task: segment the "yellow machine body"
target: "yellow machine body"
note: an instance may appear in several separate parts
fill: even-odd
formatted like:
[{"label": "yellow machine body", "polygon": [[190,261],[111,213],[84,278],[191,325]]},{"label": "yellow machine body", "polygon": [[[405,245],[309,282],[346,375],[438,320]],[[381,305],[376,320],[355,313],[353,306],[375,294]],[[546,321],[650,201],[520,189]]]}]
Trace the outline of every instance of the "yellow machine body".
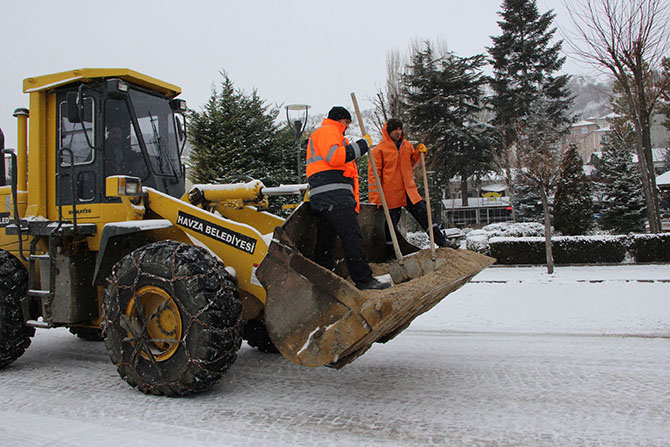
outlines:
[{"label": "yellow machine body", "polygon": [[[382,291],[359,291],[347,277],[342,248],[336,245],[336,271],[328,271],[313,262],[316,224],[307,202],[297,207],[287,220],[265,211],[270,196],[284,193],[282,188],[268,188],[259,181],[222,185],[195,185],[186,192],[184,185],[185,172],[179,160],[185,137],[179,126],[179,87],[128,69],[78,69],[24,80],[24,92],[30,94],[30,110],[16,110],[18,139],[15,151],[6,151],[4,163],[11,176],[0,175],[0,248],[21,261],[29,273],[28,297],[21,301],[26,325],[45,328],[59,326],[98,330],[103,324],[103,295],[113,269],[123,258],[148,245],[169,240],[202,247],[223,263],[235,282],[244,322],[256,321],[265,328],[272,345],[287,358],[301,365],[342,367],[364,353],[374,342],[386,342],[407,327],[415,317],[426,311],[495,260],[464,250],[440,249],[438,259],[425,263],[424,253],[401,239],[404,254],[413,254],[419,277]],[[138,290],[118,319],[135,350],[142,346],[138,341],[143,331],[129,319],[147,309],[157,318],[143,329],[152,335],[155,357],[147,347],[139,357],[165,364],[178,355],[191,326],[179,320],[182,307],[166,288],[147,284]],[[366,255],[378,275],[387,274],[383,214],[373,205],[363,205],[360,216]],[[138,164],[113,163],[107,140],[112,134],[112,123],[126,131],[127,157],[139,156],[146,169],[133,176]],[[299,184],[290,193],[305,193]],[[172,384],[159,392],[170,394]],[[150,383],[142,390],[154,392]]]}]

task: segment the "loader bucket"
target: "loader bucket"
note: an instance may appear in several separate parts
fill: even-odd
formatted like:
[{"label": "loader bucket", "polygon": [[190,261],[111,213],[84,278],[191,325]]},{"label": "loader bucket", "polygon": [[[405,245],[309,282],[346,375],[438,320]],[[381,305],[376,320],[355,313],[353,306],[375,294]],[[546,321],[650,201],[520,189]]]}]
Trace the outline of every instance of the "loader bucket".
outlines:
[{"label": "loader bucket", "polygon": [[[337,268],[334,273],[313,262],[315,234],[315,220],[306,203],[300,206],[281,227],[276,228],[266,256],[257,271],[257,276],[267,291],[265,307],[265,321],[270,338],[281,353],[295,363],[306,366],[326,366],[341,368],[367,351],[374,342],[386,342],[406,328],[419,315],[429,310],[450,293],[457,289],[496,260],[470,251],[441,248],[437,250],[437,266],[434,271],[429,249],[420,251],[403,240],[402,247],[422,269],[422,276],[383,290],[358,290],[351,281],[343,278],[344,261],[338,245],[335,254]],[[385,258],[384,217],[374,206],[362,206],[360,219],[366,253],[376,276],[389,273],[387,264],[373,262]]]}]

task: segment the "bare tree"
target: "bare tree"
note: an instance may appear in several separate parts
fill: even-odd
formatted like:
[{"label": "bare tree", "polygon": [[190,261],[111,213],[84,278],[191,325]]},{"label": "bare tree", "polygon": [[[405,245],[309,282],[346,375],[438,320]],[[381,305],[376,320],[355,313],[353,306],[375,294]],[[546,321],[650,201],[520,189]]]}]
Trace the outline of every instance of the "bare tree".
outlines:
[{"label": "bare tree", "polygon": [[[406,100],[402,90],[403,86],[403,76],[407,74],[407,67],[411,62],[413,55],[422,50],[428,41],[415,38],[410,43],[408,51],[404,52],[394,49],[387,53],[386,61],[387,73],[386,84],[384,89],[378,88],[374,98],[371,99],[374,107],[374,125],[381,135],[383,126],[388,119],[393,118],[397,118],[407,122],[405,102]],[[438,38],[436,41],[430,43],[437,58],[444,58],[450,54],[446,42]]]},{"label": "bare tree", "polygon": [[566,36],[570,46],[579,59],[601,69],[605,69],[613,75],[619,85],[626,114],[631,120],[635,129],[636,145],[649,223],[650,233],[661,233],[661,216],[651,148],[651,119],[662,92],[670,88],[670,75],[662,72],[662,62],[668,51],[670,38],[670,4],[665,0],[582,0],[578,1],[566,0],[565,2],[576,31],[575,36]]},{"label": "bare tree", "polygon": [[372,100],[374,107],[374,125],[381,134],[384,123],[393,117],[400,117],[400,113],[402,108],[402,103],[400,91],[401,84],[401,78],[405,65],[398,50],[392,50],[387,53],[387,77],[385,90],[379,89]]},{"label": "bare tree", "polygon": [[514,151],[510,153],[515,169],[515,176],[516,180],[528,186],[540,197],[544,216],[546,261],[548,274],[552,274],[554,270],[554,264],[551,237],[551,224],[550,200],[554,193],[560,179],[560,170],[564,149],[561,143],[566,132],[568,123],[558,123],[551,119],[550,106],[547,100],[539,99],[530,106],[531,113],[519,119],[514,126],[517,139]]}]

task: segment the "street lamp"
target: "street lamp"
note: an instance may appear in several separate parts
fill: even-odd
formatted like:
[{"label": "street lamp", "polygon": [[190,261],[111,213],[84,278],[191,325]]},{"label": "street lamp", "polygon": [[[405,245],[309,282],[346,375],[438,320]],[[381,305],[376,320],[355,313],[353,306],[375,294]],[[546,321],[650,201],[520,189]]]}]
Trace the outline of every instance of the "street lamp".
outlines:
[{"label": "street lamp", "polygon": [[288,125],[294,131],[297,142],[297,183],[300,184],[302,175],[301,160],[301,155],[300,138],[306,127],[308,115],[308,111],[311,106],[304,104],[293,104],[285,106]]}]

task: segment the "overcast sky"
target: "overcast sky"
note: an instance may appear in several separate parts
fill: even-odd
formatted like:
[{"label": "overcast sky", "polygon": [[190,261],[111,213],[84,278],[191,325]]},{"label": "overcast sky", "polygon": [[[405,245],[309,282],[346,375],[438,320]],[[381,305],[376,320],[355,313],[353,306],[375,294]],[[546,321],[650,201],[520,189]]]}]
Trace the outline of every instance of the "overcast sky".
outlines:
[{"label": "overcast sky", "polygon": [[[351,106],[350,92],[355,91],[363,110],[372,106],[368,100],[386,81],[386,56],[391,49],[406,52],[413,39],[441,41],[460,57],[486,52],[491,37],[501,33],[497,23],[502,0],[369,0],[347,1],[286,0],[272,1],[249,0],[189,1],[163,0],[70,0],[44,1],[2,0],[0,7],[0,35],[2,64],[0,70],[0,125],[6,136],[6,147],[16,147],[16,124],[12,114],[17,107],[28,107],[28,95],[22,93],[22,80],[28,77],[79,68],[129,68],[180,86],[190,107],[199,110],[211,95],[211,87],[220,81],[219,71],[225,70],[235,85],[248,93],[255,88],[260,96],[271,104],[285,105],[297,103],[310,104],[312,114],[324,114],[333,105]],[[537,0],[540,13],[554,8],[558,27],[569,26],[562,0]],[[564,68],[569,74],[583,72],[583,68],[569,59]]]}]

